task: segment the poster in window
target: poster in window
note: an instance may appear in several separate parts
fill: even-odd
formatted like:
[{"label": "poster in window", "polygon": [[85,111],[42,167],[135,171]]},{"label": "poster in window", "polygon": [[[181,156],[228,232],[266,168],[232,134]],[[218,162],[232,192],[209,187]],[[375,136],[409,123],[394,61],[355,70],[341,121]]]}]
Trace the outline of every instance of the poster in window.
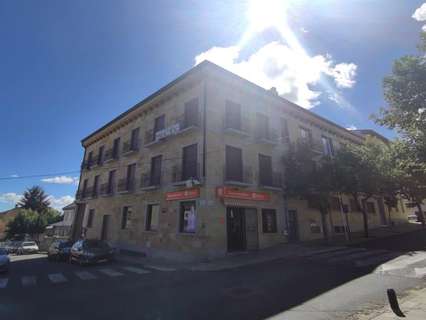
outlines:
[{"label": "poster in window", "polygon": [[192,204],[189,208],[185,208],[184,215],[184,232],[188,232],[192,233],[195,232],[196,220],[196,215],[195,208]]}]

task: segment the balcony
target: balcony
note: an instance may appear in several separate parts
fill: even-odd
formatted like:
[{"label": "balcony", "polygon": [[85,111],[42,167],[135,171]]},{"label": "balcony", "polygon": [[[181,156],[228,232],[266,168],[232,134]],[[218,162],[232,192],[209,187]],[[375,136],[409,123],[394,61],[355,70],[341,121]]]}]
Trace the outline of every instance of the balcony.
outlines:
[{"label": "balcony", "polygon": [[225,133],[235,135],[242,137],[248,137],[250,134],[250,121],[248,117],[243,117],[234,121],[226,117],[224,119],[224,126],[223,128]]},{"label": "balcony", "polygon": [[253,184],[253,172],[251,167],[245,166],[235,168],[235,167],[232,168],[225,165],[224,170],[224,184],[228,185],[241,186],[249,186]]},{"label": "balcony", "polygon": [[118,159],[119,158],[118,153],[119,152],[113,152],[115,151],[111,148],[112,149],[108,149],[105,153],[104,159],[104,163],[110,162]]},{"label": "balcony", "polygon": [[93,187],[90,191],[91,197],[92,198],[97,198],[99,195],[99,188],[94,186]]},{"label": "balcony", "polygon": [[282,190],[283,188],[283,174],[280,172],[272,172],[271,175],[265,175],[259,174],[259,187],[264,189],[277,190]]},{"label": "balcony", "polygon": [[130,179],[126,178],[122,178],[124,179],[120,179],[118,183],[118,193],[129,193],[134,191],[135,181],[134,177]]},{"label": "balcony", "polygon": [[102,184],[100,190],[100,194],[103,196],[110,196],[114,194],[114,184],[104,183],[106,184]]},{"label": "balcony", "polygon": [[81,170],[90,170],[92,166],[93,168],[94,163],[93,159],[91,160],[83,160],[83,162],[81,164]]},{"label": "balcony", "polygon": [[172,169],[172,182],[174,186],[176,186],[185,185],[191,179],[193,183],[197,183],[197,182],[201,184],[201,174],[200,165],[199,163],[195,163],[193,164],[185,165],[184,167],[181,163],[181,165],[174,166]]},{"label": "balcony", "polygon": [[123,152],[122,150],[123,155],[129,155],[135,153],[139,150],[139,139],[136,140],[132,142],[131,140],[127,141],[123,144]]},{"label": "balcony", "polygon": [[276,131],[276,130],[270,128],[267,130],[257,128],[255,134],[255,138],[257,142],[262,144],[277,145],[279,141],[279,136]]},{"label": "balcony", "polygon": [[199,128],[201,123],[201,118],[199,114],[195,118],[187,117],[183,115],[173,121],[170,126],[156,132],[152,129],[145,132],[145,147],[150,147],[158,144],[159,143],[169,139],[173,137]]},{"label": "balcony", "polygon": [[141,189],[146,191],[160,188],[162,183],[162,174],[160,173],[153,173],[155,174],[147,173],[143,173],[141,177],[141,181],[140,185]]}]

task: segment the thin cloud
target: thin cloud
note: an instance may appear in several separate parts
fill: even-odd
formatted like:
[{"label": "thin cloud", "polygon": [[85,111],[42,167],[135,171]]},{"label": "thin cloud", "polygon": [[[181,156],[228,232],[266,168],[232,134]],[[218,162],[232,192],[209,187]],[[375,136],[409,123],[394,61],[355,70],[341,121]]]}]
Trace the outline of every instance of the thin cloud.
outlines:
[{"label": "thin cloud", "polygon": [[22,197],[22,195],[12,192],[8,192],[10,193],[6,193],[0,194],[0,202],[3,203],[15,205],[18,201],[19,202]]},{"label": "thin cloud", "polygon": [[56,184],[67,184],[65,185],[74,184],[78,184],[78,177],[62,176],[54,176],[56,177],[52,177],[41,179],[41,181],[45,183]]},{"label": "thin cloud", "polygon": [[49,196],[48,199],[50,202],[50,206],[60,211],[62,211],[62,208],[74,202],[75,200],[75,198],[74,197],[69,195],[59,197]]}]

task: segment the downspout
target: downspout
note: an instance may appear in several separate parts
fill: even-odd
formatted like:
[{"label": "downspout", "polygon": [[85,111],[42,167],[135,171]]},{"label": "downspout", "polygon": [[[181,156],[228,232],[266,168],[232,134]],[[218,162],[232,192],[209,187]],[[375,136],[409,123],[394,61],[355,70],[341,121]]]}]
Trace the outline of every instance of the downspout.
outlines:
[{"label": "downspout", "polygon": [[203,111],[203,159],[203,163],[202,172],[203,180],[205,183],[206,177],[206,147],[207,143],[206,139],[207,139],[206,135],[207,129],[207,95],[206,88],[207,90],[206,82],[206,78],[203,83]]}]

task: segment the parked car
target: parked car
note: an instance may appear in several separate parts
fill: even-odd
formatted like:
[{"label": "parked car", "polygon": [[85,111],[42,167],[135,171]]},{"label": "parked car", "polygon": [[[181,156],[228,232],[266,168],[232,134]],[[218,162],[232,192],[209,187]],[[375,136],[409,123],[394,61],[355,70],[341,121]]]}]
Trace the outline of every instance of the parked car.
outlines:
[{"label": "parked car", "polygon": [[8,254],[8,253],[4,248],[0,248],[0,272],[5,272],[9,271],[10,260]]},{"label": "parked car", "polygon": [[70,253],[70,262],[76,262],[81,265],[109,261],[114,258],[114,250],[107,242],[100,240],[86,240],[78,240],[72,247]]},{"label": "parked car", "polygon": [[31,253],[38,253],[39,249],[38,245],[33,241],[25,241],[20,244],[21,245],[17,248],[16,253],[18,255],[19,255]]},{"label": "parked car", "polygon": [[63,260],[67,261],[69,258],[71,248],[73,244],[73,242],[68,240],[55,240],[51,245],[48,250],[48,259],[51,260],[55,260],[60,261],[58,260]]},{"label": "parked car", "polygon": [[5,246],[7,253],[12,254],[12,253],[16,253],[18,249],[21,244],[21,242],[19,241],[8,241]]}]

